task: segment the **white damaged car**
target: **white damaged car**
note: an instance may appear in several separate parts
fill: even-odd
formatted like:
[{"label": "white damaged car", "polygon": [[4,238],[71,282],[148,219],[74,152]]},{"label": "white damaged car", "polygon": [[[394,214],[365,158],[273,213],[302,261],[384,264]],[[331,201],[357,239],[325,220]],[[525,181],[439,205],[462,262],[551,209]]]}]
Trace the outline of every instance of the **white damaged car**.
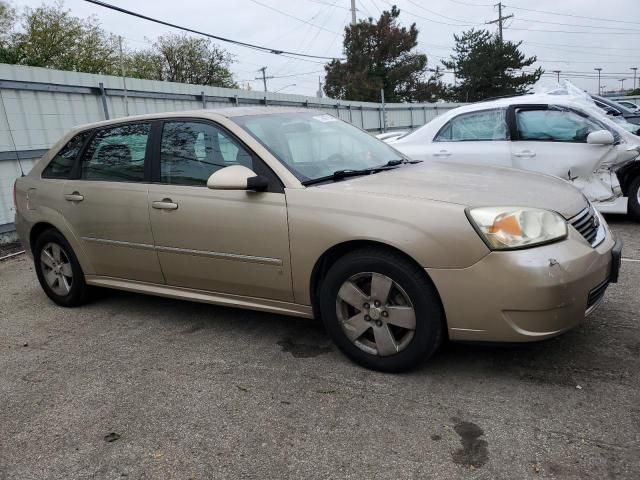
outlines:
[{"label": "white damaged car", "polygon": [[629,213],[640,221],[640,137],[630,133],[609,119],[597,109],[568,95],[532,94],[476,103],[451,110],[406,136],[388,141],[395,149],[416,160],[451,162],[505,166],[553,175],[565,179],[580,189],[599,211],[606,213]]}]

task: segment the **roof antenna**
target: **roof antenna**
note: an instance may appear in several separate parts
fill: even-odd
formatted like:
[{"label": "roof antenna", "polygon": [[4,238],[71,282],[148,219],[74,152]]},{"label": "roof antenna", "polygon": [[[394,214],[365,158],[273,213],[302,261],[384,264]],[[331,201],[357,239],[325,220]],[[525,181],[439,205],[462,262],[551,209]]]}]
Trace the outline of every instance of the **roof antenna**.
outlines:
[{"label": "roof antenna", "polygon": [[21,176],[24,177],[25,175],[20,159],[11,127],[9,121],[8,115],[7,113],[3,95],[2,93],[2,89],[0,89],[0,100],[7,125],[8,130],[9,134],[14,150],[16,157],[17,162],[20,170]]}]

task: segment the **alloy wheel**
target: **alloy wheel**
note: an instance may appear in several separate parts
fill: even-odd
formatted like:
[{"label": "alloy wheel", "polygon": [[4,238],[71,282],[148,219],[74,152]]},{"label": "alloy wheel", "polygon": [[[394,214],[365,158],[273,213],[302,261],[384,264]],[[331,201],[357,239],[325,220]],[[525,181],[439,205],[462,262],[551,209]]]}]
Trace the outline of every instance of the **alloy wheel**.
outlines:
[{"label": "alloy wheel", "polygon": [[63,248],[58,243],[49,242],[41,249],[40,262],[43,276],[47,284],[56,295],[65,296],[70,293],[73,282],[73,272],[70,260]]},{"label": "alloy wheel", "polygon": [[389,356],[404,350],[409,344],[414,336],[416,325],[415,310],[408,295],[398,283],[385,275],[374,272],[367,272],[354,275],[344,282],[338,292],[336,301],[337,315],[344,333],[351,342],[362,350],[370,354],[380,356]]}]

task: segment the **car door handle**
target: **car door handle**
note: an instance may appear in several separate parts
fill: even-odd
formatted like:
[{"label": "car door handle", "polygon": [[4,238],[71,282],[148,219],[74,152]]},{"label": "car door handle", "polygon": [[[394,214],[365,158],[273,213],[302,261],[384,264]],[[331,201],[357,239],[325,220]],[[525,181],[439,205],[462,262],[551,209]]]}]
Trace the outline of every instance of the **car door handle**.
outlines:
[{"label": "car door handle", "polygon": [[516,152],[515,151],[514,156],[521,158],[531,158],[536,156],[536,153],[532,151],[526,150],[522,150],[524,151]]},{"label": "car door handle", "polygon": [[173,202],[170,198],[166,198],[161,201],[153,201],[151,206],[155,209],[166,210],[174,210],[178,209],[178,204]]},{"label": "car door handle", "polygon": [[447,157],[451,156],[451,153],[449,151],[445,150],[440,150],[440,151],[433,154],[433,156],[438,157]]},{"label": "car door handle", "polygon": [[65,194],[64,197],[67,201],[75,202],[79,202],[84,200],[84,196],[75,191],[76,192],[74,192],[70,194]]}]

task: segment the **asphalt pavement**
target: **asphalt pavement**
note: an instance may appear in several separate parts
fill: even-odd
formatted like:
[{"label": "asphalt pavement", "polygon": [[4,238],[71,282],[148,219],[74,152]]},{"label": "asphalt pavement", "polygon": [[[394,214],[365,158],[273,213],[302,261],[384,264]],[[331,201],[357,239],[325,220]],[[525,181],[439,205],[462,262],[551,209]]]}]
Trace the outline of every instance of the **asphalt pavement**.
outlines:
[{"label": "asphalt pavement", "polygon": [[541,343],[507,347],[447,344],[422,368],[402,375],[379,374],[354,365],[333,347],[319,322],[106,290],[93,303],[76,309],[57,308],[41,291],[29,259],[23,255],[0,262],[0,479],[237,479],[242,478],[469,479],[640,479],[640,225],[618,216],[608,219],[625,244],[620,283],[611,286],[601,307],[576,328],[558,338]]}]

